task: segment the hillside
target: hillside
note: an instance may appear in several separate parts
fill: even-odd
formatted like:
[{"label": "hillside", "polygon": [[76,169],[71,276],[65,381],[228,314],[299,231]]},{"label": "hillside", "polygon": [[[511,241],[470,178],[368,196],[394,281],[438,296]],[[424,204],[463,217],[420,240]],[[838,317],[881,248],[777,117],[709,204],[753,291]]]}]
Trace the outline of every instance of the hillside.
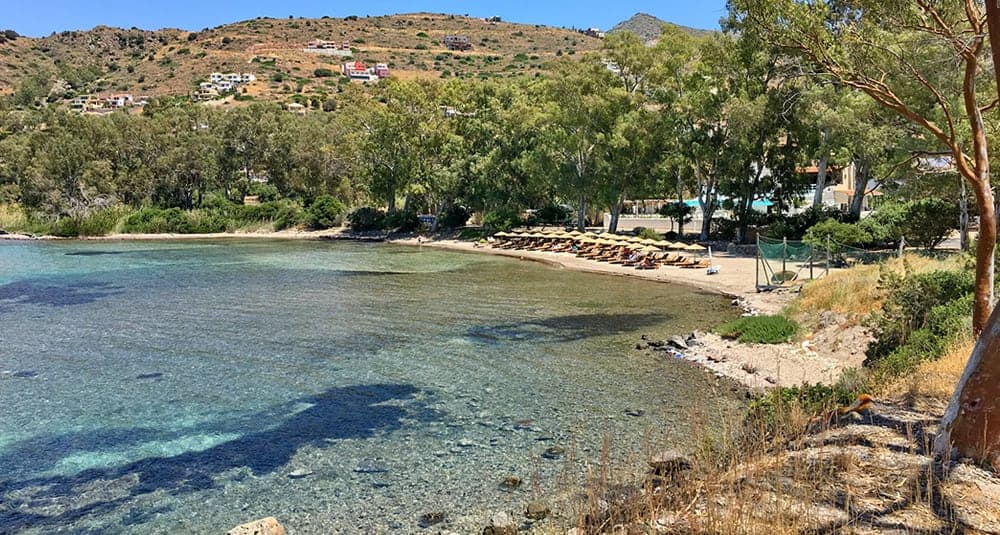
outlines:
[{"label": "hillside", "polygon": [[648,43],[654,42],[658,40],[664,25],[670,26],[696,36],[702,36],[709,35],[716,32],[708,30],[701,30],[674,24],[645,13],[637,13],[629,19],[618,24],[611,29],[608,33],[631,31]]},{"label": "hillside", "polygon": [[[61,80],[49,100],[91,93],[127,92],[141,96],[188,95],[212,72],[251,72],[258,79],[246,87],[245,94],[260,99],[287,101],[295,95],[320,96],[336,91],[336,86],[348,80],[337,75],[342,59],[303,52],[306,43],[316,39],[348,43],[355,52],[353,59],[369,64],[387,63],[394,77],[410,78],[487,77],[535,76],[556,56],[599,49],[602,41],[572,30],[448,15],[422,13],[388,16],[309,19],[297,18],[282,19],[262,18],[238,22],[196,32],[173,29],[149,30],[97,27],[88,31],[67,31],[40,38],[21,37],[0,43],[0,93],[9,93],[33,80],[48,94],[55,80]],[[474,47],[470,52],[448,51],[443,43],[445,35],[467,35]]]}]

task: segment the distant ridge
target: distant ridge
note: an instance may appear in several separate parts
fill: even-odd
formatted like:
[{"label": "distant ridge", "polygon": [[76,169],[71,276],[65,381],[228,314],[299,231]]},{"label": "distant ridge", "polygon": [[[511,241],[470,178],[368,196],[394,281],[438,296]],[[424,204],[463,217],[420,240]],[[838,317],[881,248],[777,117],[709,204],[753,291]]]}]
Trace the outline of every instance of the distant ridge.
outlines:
[{"label": "distant ridge", "polygon": [[663,25],[668,25],[679,29],[698,37],[709,35],[716,32],[709,30],[702,30],[674,24],[645,13],[637,13],[629,19],[618,24],[611,29],[608,33],[612,33],[628,31],[636,34],[644,41],[648,43],[654,42],[658,40],[661,34]]}]

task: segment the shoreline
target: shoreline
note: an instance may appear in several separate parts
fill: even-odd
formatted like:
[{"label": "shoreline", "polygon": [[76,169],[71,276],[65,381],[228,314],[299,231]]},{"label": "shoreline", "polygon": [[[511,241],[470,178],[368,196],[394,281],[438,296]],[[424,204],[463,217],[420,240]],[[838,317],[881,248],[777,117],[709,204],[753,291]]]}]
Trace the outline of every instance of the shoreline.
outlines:
[{"label": "shoreline", "polygon": [[[479,243],[450,238],[424,239],[413,236],[392,237],[383,234],[357,235],[339,228],[320,231],[300,231],[296,230],[201,234],[115,234],[96,237],[62,238],[50,236],[0,235],[0,240],[31,241],[66,241],[75,240],[97,242],[218,240],[222,239],[273,240],[337,240],[386,243],[420,248],[425,247],[466,253],[485,254],[541,263],[548,267],[602,275],[628,277],[648,282],[679,284],[701,293],[723,296],[732,299],[734,305],[753,314],[777,314],[794,299],[794,292],[758,292],[753,282],[756,275],[756,259],[720,253],[713,255],[713,264],[721,269],[718,274],[708,275],[704,269],[686,269],[669,266],[654,270],[641,270],[579,258],[571,254],[536,251],[495,249]],[[697,342],[689,348],[673,352],[654,352],[647,348],[653,358],[675,358],[700,367],[720,379],[727,378],[749,389],[759,391],[781,386],[799,386],[802,382],[834,384],[845,370],[860,366],[864,359],[863,347],[867,342],[867,333],[857,328],[846,328],[835,322],[818,327],[816,332],[807,335],[804,343],[754,346],[723,339],[714,334],[698,333]],[[638,338],[637,346],[644,346]],[[675,333],[684,337],[688,333]]]}]

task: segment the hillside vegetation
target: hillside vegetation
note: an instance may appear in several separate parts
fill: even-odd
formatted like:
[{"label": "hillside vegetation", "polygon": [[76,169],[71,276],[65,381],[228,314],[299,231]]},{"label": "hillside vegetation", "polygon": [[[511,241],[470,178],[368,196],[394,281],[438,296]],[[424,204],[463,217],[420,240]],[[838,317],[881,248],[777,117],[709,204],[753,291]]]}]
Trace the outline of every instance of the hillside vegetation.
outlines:
[{"label": "hillside vegetation", "polygon": [[[317,69],[337,70],[342,59],[303,52],[306,42],[316,39],[349,43],[355,53],[353,59],[368,63],[387,63],[396,78],[502,77],[536,76],[556,57],[600,49],[601,40],[572,30],[451,15],[421,13],[389,16],[309,19],[299,18],[257,18],[193,32],[175,29],[150,30],[97,27],[88,31],[67,31],[40,38],[20,37],[0,43],[0,93],[12,94],[24,87],[53,102],[79,94],[120,91],[152,96],[187,95],[212,72],[253,72],[259,79],[247,88],[247,96],[285,101],[290,94],[325,94],[335,91],[342,77],[316,76]],[[474,46],[472,51],[448,51],[442,41],[449,34],[467,35]]]}]

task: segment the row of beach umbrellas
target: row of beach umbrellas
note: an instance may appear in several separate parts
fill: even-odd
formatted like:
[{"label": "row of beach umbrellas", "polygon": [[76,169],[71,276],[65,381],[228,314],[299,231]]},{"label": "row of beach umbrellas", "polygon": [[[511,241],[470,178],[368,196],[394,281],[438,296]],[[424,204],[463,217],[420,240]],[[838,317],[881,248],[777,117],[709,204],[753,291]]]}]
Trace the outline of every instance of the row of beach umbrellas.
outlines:
[{"label": "row of beach umbrellas", "polygon": [[602,235],[591,232],[540,231],[542,232],[499,232],[493,236],[500,238],[544,239],[557,240],[572,240],[583,244],[613,246],[623,246],[632,247],[643,246],[639,249],[648,252],[656,252],[662,250],[680,250],[696,252],[706,251],[706,247],[696,244],[686,244],[682,242],[672,242],[664,240],[654,240],[631,236],[610,235],[606,234]]}]

